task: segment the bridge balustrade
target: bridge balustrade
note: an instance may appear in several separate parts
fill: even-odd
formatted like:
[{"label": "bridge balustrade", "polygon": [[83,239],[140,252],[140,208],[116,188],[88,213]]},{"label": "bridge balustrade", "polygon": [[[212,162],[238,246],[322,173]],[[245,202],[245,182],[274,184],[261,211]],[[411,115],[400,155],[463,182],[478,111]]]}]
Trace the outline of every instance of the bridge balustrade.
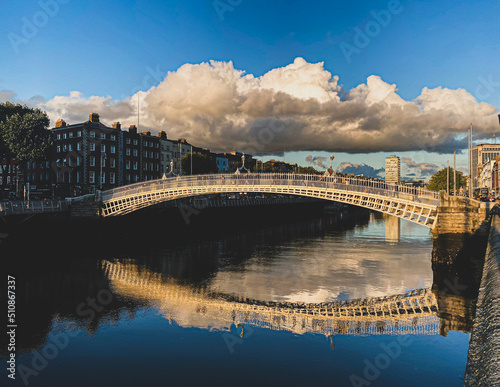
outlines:
[{"label": "bridge balustrade", "polygon": [[396,198],[409,200],[413,202],[438,205],[439,199],[438,193],[419,188],[387,184],[385,182],[336,176],[328,176],[305,174],[268,173],[266,174],[234,174],[200,175],[167,178],[132,184],[102,192],[102,201],[107,201],[116,198],[138,194],[185,187],[246,185],[253,186],[280,186],[311,187],[378,195],[390,198]]}]

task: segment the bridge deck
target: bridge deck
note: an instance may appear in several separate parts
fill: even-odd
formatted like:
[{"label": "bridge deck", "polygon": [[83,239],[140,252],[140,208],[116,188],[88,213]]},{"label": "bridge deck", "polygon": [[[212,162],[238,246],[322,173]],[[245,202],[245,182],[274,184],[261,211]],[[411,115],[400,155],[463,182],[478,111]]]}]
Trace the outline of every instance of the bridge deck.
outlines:
[{"label": "bridge deck", "polygon": [[419,188],[396,185],[389,185],[382,182],[360,179],[331,176],[284,174],[226,174],[222,175],[198,175],[155,180],[130,185],[102,192],[103,216],[123,215],[164,201],[185,197],[216,193],[253,192],[288,194],[325,199],[359,206],[393,215],[431,228],[436,224],[439,199],[438,193]]}]

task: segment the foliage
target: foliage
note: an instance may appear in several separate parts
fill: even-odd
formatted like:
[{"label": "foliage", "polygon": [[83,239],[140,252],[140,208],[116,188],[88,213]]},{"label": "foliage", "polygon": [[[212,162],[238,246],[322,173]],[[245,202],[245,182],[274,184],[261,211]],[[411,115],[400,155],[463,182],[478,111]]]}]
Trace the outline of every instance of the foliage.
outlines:
[{"label": "foliage", "polygon": [[42,159],[47,157],[53,144],[52,138],[52,134],[48,129],[50,121],[47,115],[39,109],[34,109],[18,104],[15,105],[9,102],[4,103],[0,103],[0,157],[7,160],[12,159],[16,159],[21,162]]},{"label": "foliage", "polygon": [[[443,169],[439,171],[431,177],[428,186],[428,190],[438,191],[447,189],[446,183],[447,177],[447,168],[443,168]],[[457,190],[461,188],[466,186],[466,180],[462,172],[456,171]],[[453,168],[449,167],[449,189],[451,193],[454,187]]]},{"label": "foliage", "polygon": [[[206,155],[197,152],[192,154],[193,164],[193,174],[202,174],[217,173],[217,168],[215,162],[213,162],[211,158]],[[183,175],[191,175],[191,153],[187,153],[186,155],[181,158],[181,170]]]}]

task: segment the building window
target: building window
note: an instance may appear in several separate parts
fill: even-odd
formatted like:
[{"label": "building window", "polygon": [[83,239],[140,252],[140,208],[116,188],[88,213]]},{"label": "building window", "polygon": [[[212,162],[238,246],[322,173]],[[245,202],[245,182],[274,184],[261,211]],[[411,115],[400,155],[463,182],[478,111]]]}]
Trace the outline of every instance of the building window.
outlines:
[{"label": "building window", "polygon": [[138,165],[137,161],[134,161],[133,168],[135,170],[137,170],[138,169]]},{"label": "building window", "polygon": [[46,161],[46,168],[49,168],[49,161]]},{"label": "building window", "polygon": [[106,166],[106,159],[105,157],[101,157],[101,166],[104,167]]},{"label": "building window", "polygon": [[73,148],[72,144],[69,144],[68,146],[68,150],[71,151],[73,150]]},{"label": "building window", "polygon": [[82,137],[82,131],[77,131],[77,137]]},{"label": "building window", "polygon": [[95,158],[94,156],[90,156],[90,166],[95,166]]},{"label": "building window", "polygon": [[138,175],[134,175],[134,182],[138,182]]},{"label": "building window", "polygon": [[82,145],[81,143],[77,143],[77,150],[81,150],[82,148],[81,144]]},{"label": "building window", "polygon": [[80,183],[80,173],[78,170],[76,173],[76,183]]},{"label": "building window", "polygon": [[116,140],[116,136],[113,134],[110,136],[111,140],[115,141]]},{"label": "building window", "polygon": [[60,140],[61,139],[61,135],[59,134],[57,134],[57,140]]},{"label": "building window", "polygon": [[156,148],[159,148],[159,144],[157,142],[155,145]]},{"label": "building window", "polygon": [[110,172],[110,184],[115,184],[115,174],[114,172]]},{"label": "building window", "polygon": [[105,176],[106,176],[105,172],[103,172],[101,178],[101,185],[104,184],[105,184],[105,180],[106,180]]},{"label": "building window", "polygon": [[131,152],[130,153],[130,148],[126,148],[126,152],[125,152],[127,156],[130,156]]},{"label": "building window", "polygon": [[105,133],[101,133],[101,139],[106,139],[106,134]]},{"label": "building window", "polygon": [[95,173],[94,171],[90,171],[89,174],[89,182],[90,184],[94,184],[95,182]]},{"label": "building window", "polygon": [[77,159],[77,166],[80,166],[81,164],[81,157],[79,156],[78,155],[76,161]]},{"label": "building window", "polygon": [[136,139],[133,140],[133,145],[138,145],[138,140]]},{"label": "building window", "polygon": [[116,159],[112,158],[110,160],[110,166],[111,168],[115,168],[115,160]]},{"label": "building window", "polygon": [[66,139],[67,138],[67,134],[65,132],[63,135],[63,139]]},{"label": "building window", "polygon": [[72,166],[72,158],[70,157],[68,157],[68,166]]},{"label": "building window", "polygon": [[69,138],[73,138],[73,132],[69,132],[68,135]]},{"label": "building window", "polygon": [[60,153],[61,151],[61,146],[59,145],[57,145],[56,150],[57,153]]},{"label": "building window", "polygon": [[137,149],[133,149],[133,156],[137,157],[138,155],[138,150]]},{"label": "building window", "polygon": [[63,146],[63,152],[66,152],[67,150],[67,146],[65,143]]},{"label": "building window", "polygon": [[95,143],[91,143],[90,146],[90,151],[95,151]]},{"label": "building window", "polygon": [[101,147],[101,151],[103,154],[106,150],[106,146],[103,144],[101,144],[101,145],[100,149]]},{"label": "building window", "polygon": [[126,138],[126,144],[130,144],[131,143],[130,138]]},{"label": "building window", "polygon": [[126,163],[126,169],[130,169],[130,160],[127,160]]},{"label": "building window", "polygon": [[115,152],[116,154],[116,147],[113,145],[111,145],[110,148],[110,152],[114,154]]},{"label": "building window", "polygon": [[96,136],[95,132],[94,131],[90,131],[90,136],[91,138],[95,138]]},{"label": "building window", "polygon": [[153,152],[149,152],[149,158],[153,158]]}]

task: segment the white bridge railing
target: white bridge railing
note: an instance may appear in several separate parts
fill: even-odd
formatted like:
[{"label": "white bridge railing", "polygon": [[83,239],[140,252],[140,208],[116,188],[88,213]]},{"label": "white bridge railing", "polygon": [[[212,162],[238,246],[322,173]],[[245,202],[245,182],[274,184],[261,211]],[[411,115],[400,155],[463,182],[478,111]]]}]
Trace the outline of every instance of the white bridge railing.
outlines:
[{"label": "white bridge railing", "polygon": [[67,210],[67,204],[65,200],[34,200],[32,201],[10,201],[0,202],[0,215],[10,215],[42,213],[58,212],[62,212]]},{"label": "white bridge railing", "polygon": [[383,182],[366,179],[349,178],[337,176],[328,176],[305,174],[267,173],[262,174],[256,173],[249,174],[230,174],[196,175],[154,180],[124,186],[102,192],[101,200],[105,202],[127,196],[127,197],[151,192],[190,187],[217,186],[221,187],[230,186],[223,191],[229,190],[231,185],[240,186],[244,185],[253,186],[279,186],[314,187],[322,189],[330,189],[356,193],[363,193],[396,199],[402,199],[417,203],[437,206],[439,202],[439,193],[419,188],[387,184]]}]

